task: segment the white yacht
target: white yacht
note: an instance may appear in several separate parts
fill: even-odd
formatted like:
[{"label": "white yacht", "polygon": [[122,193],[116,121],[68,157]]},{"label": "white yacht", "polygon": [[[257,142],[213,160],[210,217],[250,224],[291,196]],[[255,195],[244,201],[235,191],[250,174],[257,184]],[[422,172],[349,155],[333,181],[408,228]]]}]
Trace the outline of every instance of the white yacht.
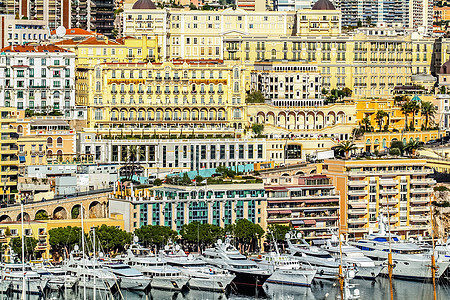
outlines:
[{"label": "white yacht", "polygon": [[235,247],[230,244],[230,240],[226,239],[224,243],[219,239],[214,248],[209,248],[204,251],[203,256],[206,262],[228,271],[235,275],[235,277],[232,282],[231,286],[241,293],[248,294],[257,294],[260,292],[264,293],[262,286],[265,282],[272,274],[271,270],[262,268],[253,261],[248,259],[238,251]]},{"label": "white yacht", "polygon": [[262,255],[260,259],[256,260],[259,265],[265,268],[271,269],[273,273],[266,281],[268,283],[282,284],[284,285],[303,286],[310,287],[315,275],[317,271],[311,267],[305,267],[297,260],[288,255],[282,255],[277,251],[275,252],[271,252],[266,255]]},{"label": "white yacht", "polygon": [[51,264],[41,263],[43,264],[34,264],[32,268],[37,273],[38,273],[41,278],[48,280],[48,288],[52,290],[73,289],[78,281],[78,278],[72,276],[68,274],[68,272],[64,268],[52,266]]},{"label": "white yacht", "polygon": [[111,290],[117,287],[118,283],[118,278],[112,273],[102,268],[98,261],[94,261],[94,260],[83,257],[79,251],[77,246],[75,246],[75,250],[71,252],[68,260],[67,260],[62,268],[70,275],[78,279],[78,287],[81,288],[94,289],[94,285],[96,290]]},{"label": "white yacht", "polygon": [[120,262],[115,262],[109,261],[107,262],[101,262],[101,266],[118,277],[120,282],[119,284],[120,288],[124,289],[133,290],[145,290],[149,287],[151,282],[151,278],[143,275],[139,270],[132,268],[128,265]]},{"label": "white yacht", "polygon": [[25,293],[28,295],[43,295],[44,291],[47,287],[48,280],[40,277],[38,273],[34,272],[29,264],[25,264],[25,274],[23,271],[23,265],[16,263],[12,263],[10,264],[4,264],[2,270],[2,277],[0,281],[2,286],[2,291],[6,286],[12,292],[17,294],[21,294],[23,290],[23,279],[25,276]]},{"label": "white yacht", "polygon": [[384,267],[383,262],[375,262],[370,258],[364,255],[364,253],[358,248],[354,246],[344,243],[339,248],[339,241],[337,236],[333,233],[331,240],[327,240],[325,245],[320,246],[337,260],[340,259],[340,253],[342,249],[342,258],[344,265],[354,266],[356,270],[356,278],[375,279],[380,273]]},{"label": "white yacht", "polygon": [[[364,239],[359,240],[355,242],[349,242],[350,244],[362,250],[365,255],[376,261],[386,261],[388,258],[388,254],[391,250],[394,265],[393,272],[393,277],[398,278],[416,280],[428,280],[432,278],[431,265],[431,255],[428,249],[420,248],[417,244],[401,240],[398,236],[392,234],[386,233],[385,226],[385,220],[380,214],[379,223],[379,232],[370,234]],[[446,261],[438,260],[436,264],[438,268],[436,272],[436,278],[440,278],[449,266],[450,262]],[[386,276],[388,272],[387,266],[385,266],[381,273]]]},{"label": "white yacht", "polygon": [[200,256],[187,255],[180,247],[178,244],[174,247],[166,246],[163,252],[161,249],[160,253],[168,264],[179,268],[183,274],[189,277],[188,286],[193,289],[224,292],[235,277],[226,270],[210,265]]},{"label": "white yacht", "polygon": [[317,272],[314,278],[321,279],[328,279],[332,280],[336,279],[339,273],[339,267],[340,263],[334,258],[330,255],[330,253],[319,247],[309,245],[305,240],[301,239],[301,235],[296,237],[302,242],[299,244],[294,244],[291,242],[290,235],[287,235],[286,238],[288,245],[287,251],[289,252],[291,256],[299,261],[305,265],[311,265]]},{"label": "white yacht", "polygon": [[133,243],[127,251],[127,253],[123,258],[128,265],[140,271],[142,274],[151,278],[151,289],[163,289],[177,291],[181,290],[188,282],[189,278],[182,273],[180,269],[167,265],[167,262],[160,257],[156,257],[149,249],[140,246],[135,238],[135,243]]}]

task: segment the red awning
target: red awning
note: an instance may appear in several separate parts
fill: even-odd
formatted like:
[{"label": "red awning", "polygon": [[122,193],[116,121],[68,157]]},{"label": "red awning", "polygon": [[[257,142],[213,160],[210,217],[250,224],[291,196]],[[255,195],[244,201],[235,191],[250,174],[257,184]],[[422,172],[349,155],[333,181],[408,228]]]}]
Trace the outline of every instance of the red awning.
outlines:
[{"label": "red awning", "polygon": [[284,211],[279,211],[280,214],[290,214],[293,212],[290,210],[282,210]]},{"label": "red awning", "polygon": [[316,224],[316,220],[311,220],[307,219],[309,220],[304,220],[304,224],[307,225],[315,225]]},{"label": "red awning", "polygon": [[367,204],[365,203],[363,204],[349,204],[354,208],[366,208],[367,206]]},{"label": "red awning", "polygon": [[272,210],[274,211],[268,211],[269,214],[277,214],[281,211],[277,210]]}]

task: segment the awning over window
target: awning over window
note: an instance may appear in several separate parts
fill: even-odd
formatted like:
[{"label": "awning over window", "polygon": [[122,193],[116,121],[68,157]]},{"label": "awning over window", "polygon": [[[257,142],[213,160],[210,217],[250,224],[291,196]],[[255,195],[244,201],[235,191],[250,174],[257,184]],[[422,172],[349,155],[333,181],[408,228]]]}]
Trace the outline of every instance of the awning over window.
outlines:
[{"label": "awning over window", "polygon": [[292,225],[304,225],[304,221],[302,220],[293,220],[292,223]]},{"label": "awning over window", "polygon": [[19,156],[19,162],[21,163],[26,162],[26,160],[25,156]]},{"label": "awning over window", "polygon": [[316,224],[316,220],[304,220],[304,224],[307,225],[315,225]]}]

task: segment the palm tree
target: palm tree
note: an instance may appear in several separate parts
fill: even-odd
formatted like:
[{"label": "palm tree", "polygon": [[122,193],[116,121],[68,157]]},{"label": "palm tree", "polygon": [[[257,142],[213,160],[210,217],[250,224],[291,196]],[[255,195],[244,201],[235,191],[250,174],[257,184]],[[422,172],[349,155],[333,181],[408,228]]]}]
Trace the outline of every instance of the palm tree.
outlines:
[{"label": "palm tree", "polygon": [[366,132],[370,131],[371,123],[370,118],[367,116],[365,117],[361,120],[361,125],[362,123],[365,132]]},{"label": "palm tree", "polygon": [[366,18],[366,22],[368,26],[369,28],[372,22],[372,17],[371,16],[367,16]]},{"label": "palm tree", "polygon": [[386,112],[382,110],[378,110],[375,116],[375,120],[376,119],[379,126],[379,130],[380,132],[382,131],[382,127],[384,120],[384,118],[388,116],[387,112]]},{"label": "palm tree", "polygon": [[357,148],[357,146],[351,141],[342,141],[336,148],[336,150],[343,151],[345,154],[345,159],[349,159],[349,155],[350,151],[356,150]]},{"label": "palm tree", "polygon": [[406,144],[404,149],[409,153],[411,153],[412,157],[415,157],[416,153],[416,150],[420,150],[424,148],[423,144],[424,143],[417,140],[411,140]]},{"label": "palm tree", "polygon": [[135,172],[136,167],[136,163],[142,155],[143,153],[142,149],[138,146],[137,145],[133,145],[127,148],[127,157],[128,165],[132,167],[131,168],[129,172],[130,177],[129,178],[132,182],[132,178]]},{"label": "palm tree", "polygon": [[405,129],[407,132],[408,128],[408,116],[411,111],[411,106],[409,101],[408,101],[403,104],[402,104],[401,108],[401,112],[405,115]]},{"label": "palm tree", "polygon": [[430,119],[432,119],[437,110],[435,106],[430,102],[422,102],[421,107],[421,112],[422,116],[425,116],[425,130],[429,129],[428,128],[428,124]]},{"label": "palm tree", "polygon": [[416,101],[410,101],[410,111],[412,114],[412,125],[410,129],[412,128],[414,132],[415,120],[415,116],[420,110],[420,106],[418,102]]}]

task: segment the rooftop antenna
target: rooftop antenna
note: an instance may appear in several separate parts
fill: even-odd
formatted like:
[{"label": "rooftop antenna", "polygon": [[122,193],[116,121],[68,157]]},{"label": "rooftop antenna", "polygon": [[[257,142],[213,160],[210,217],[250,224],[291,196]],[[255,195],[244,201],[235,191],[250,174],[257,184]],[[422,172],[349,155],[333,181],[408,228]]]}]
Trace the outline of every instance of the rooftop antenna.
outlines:
[{"label": "rooftop antenna", "polygon": [[56,30],[56,36],[59,38],[61,38],[65,36],[66,34],[66,28],[63,26],[59,26]]}]

